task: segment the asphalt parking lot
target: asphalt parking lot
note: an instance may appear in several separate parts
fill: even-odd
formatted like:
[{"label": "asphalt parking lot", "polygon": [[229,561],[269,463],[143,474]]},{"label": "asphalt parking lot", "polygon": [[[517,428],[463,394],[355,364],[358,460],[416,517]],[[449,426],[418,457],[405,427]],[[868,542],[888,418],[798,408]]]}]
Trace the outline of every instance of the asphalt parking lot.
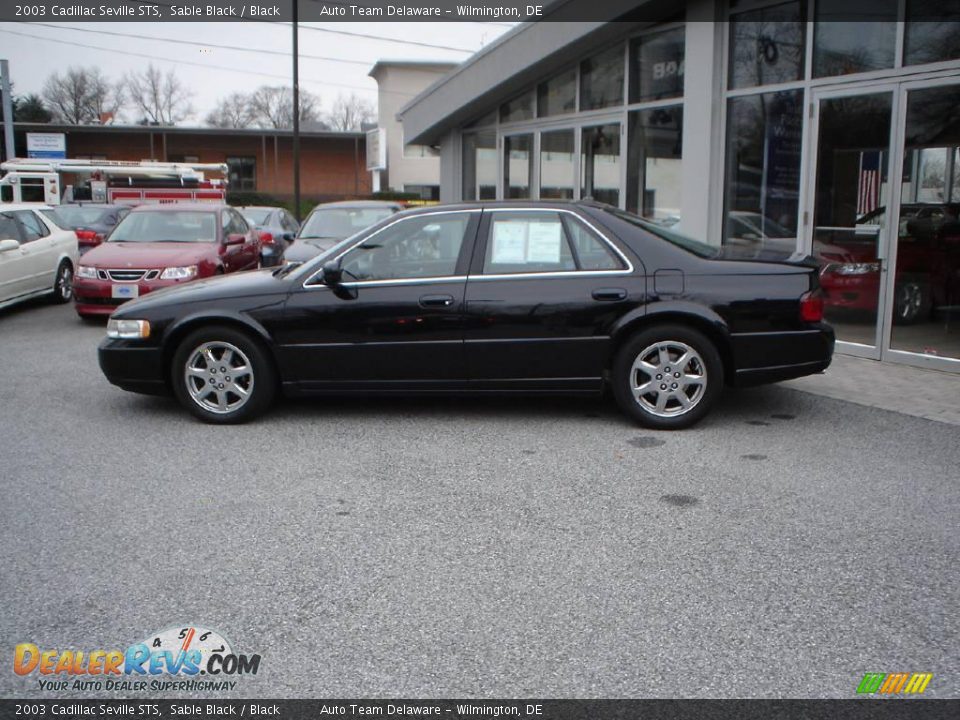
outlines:
[{"label": "asphalt parking lot", "polygon": [[[23,641],[51,648],[122,648],[162,628],[190,622],[218,629],[242,652],[263,654],[259,675],[240,679],[233,696],[256,697],[851,697],[864,672],[933,672],[928,697],[960,696],[958,525],[960,514],[960,446],[957,427],[777,387],[729,392],[706,422],[687,432],[656,433],[633,426],[607,400],[519,399],[342,400],[284,403],[259,422],[241,427],[209,427],[193,420],[172,401],[131,395],[109,385],[99,372],[94,351],[105,329],[78,321],[71,308],[36,304],[0,311],[0,544],[0,638],[6,653]],[[6,668],[0,675],[2,696],[44,695],[34,677],[19,678]]]}]

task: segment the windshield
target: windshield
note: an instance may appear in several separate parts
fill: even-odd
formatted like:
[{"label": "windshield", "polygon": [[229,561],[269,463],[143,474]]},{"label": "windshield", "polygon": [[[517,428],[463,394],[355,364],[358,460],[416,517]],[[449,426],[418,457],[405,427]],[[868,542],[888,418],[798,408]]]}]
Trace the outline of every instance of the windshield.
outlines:
[{"label": "windshield", "polygon": [[241,210],[243,215],[251,225],[260,225],[264,223],[272,211],[271,209],[249,208],[245,208]]},{"label": "windshield", "polygon": [[393,214],[393,209],[388,207],[341,207],[315,210],[306,221],[299,235],[300,238],[334,238],[339,239],[346,238],[368,227]]},{"label": "windshield", "polygon": [[213,242],[217,240],[216,221],[217,216],[215,212],[188,211],[147,211],[132,213],[119,223],[109,238],[109,242]]},{"label": "windshield", "polygon": [[621,220],[625,221],[700,257],[711,258],[718,256],[718,248],[686,236],[678,232],[650,222],[630,213],[610,207],[602,208]]},{"label": "windshield", "polygon": [[100,208],[61,206],[52,211],[54,222],[63,227],[76,228],[98,223],[104,215],[110,211]]}]

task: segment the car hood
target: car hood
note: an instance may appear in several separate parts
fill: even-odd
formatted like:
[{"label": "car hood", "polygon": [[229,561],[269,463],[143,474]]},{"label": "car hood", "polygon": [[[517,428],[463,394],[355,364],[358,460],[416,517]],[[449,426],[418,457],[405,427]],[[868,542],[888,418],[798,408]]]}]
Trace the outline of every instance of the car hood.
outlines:
[{"label": "car hood", "polygon": [[212,242],[193,243],[159,242],[105,242],[85,254],[83,260],[84,265],[107,268],[155,268],[191,265],[216,256],[217,244]]},{"label": "car hood", "polygon": [[297,238],[294,242],[287,247],[284,256],[287,261],[296,262],[304,262],[311,259],[335,246],[343,240],[336,238]]},{"label": "car hood", "polygon": [[274,293],[288,293],[291,284],[287,276],[274,277],[272,268],[259,270],[215,276],[155,290],[139,298],[125,303],[114,313],[114,317],[135,317],[139,311],[156,309],[167,305],[176,306],[193,303],[207,303],[227,299],[251,296],[262,298]]}]

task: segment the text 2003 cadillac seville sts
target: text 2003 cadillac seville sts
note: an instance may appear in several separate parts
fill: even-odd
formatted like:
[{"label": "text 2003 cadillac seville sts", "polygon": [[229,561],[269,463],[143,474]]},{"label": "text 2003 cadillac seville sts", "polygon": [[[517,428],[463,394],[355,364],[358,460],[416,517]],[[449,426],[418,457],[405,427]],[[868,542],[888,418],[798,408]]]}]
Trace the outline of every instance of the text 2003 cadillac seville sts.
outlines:
[{"label": "text 2003 cadillac seville sts", "polygon": [[725,384],[759,384],[820,372],[831,363],[834,331],[824,323],[815,263],[784,257],[776,261],[736,260],[711,246],[683,237],[608,206],[590,203],[505,202],[436,206],[393,215],[304,264],[195,282],[154,293],[123,306],[113,314],[98,354],[101,368],[111,382],[129,391],[173,395],[198,418],[215,423],[242,422],[266,410],[277,394],[435,392],[598,393],[608,385],[623,411],[648,427],[674,430],[694,424],[710,410]]}]

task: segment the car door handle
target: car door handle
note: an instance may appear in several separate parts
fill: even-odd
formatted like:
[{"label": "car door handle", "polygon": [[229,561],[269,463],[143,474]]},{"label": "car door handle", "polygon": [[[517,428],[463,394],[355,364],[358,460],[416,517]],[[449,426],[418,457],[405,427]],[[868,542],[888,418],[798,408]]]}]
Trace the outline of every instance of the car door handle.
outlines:
[{"label": "car door handle", "polygon": [[424,307],[448,307],[454,304],[454,297],[450,295],[422,295],[419,300],[420,305]]},{"label": "car door handle", "polygon": [[602,301],[616,301],[625,299],[627,296],[627,290],[620,288],[601,288],[593,290],[592,296],[595,300]]}]

